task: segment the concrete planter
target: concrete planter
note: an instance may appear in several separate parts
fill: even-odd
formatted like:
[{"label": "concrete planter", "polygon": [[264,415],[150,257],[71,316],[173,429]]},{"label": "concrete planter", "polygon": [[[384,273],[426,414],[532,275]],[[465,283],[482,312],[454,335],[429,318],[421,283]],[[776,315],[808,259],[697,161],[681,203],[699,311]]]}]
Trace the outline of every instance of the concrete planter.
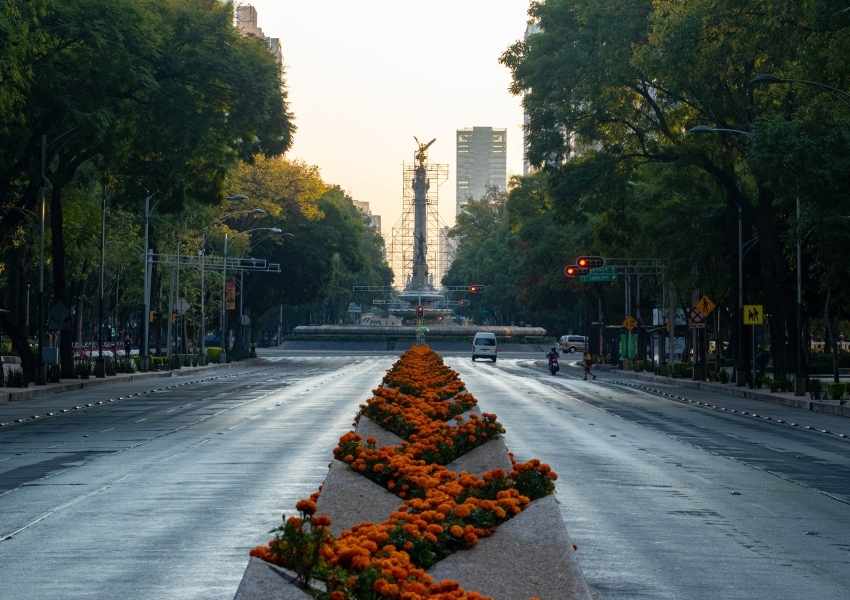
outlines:
[{"label": "concrete planter", "polygon": [[[454,579],[467,591],[476,591],[498,600],[527,600],[535,596],[543,600],[591,600],[591,595],[578,563],[556,499],[549,496],[535,501],[521,513],[498,527],[492,536],[483,539],[472,549],[455,553],[433,566],[429,572],[435,580]],[[336,459],[331,464],[318,501],[318,514],[327,514],[332,520],[331,531],[336,536],[360,523],[385,521],[402,504],[402,500]],[[252,558],[246,569],[235,600],[301,600],[312,596],[297,586],[291,574]],[[495,469],[512,470],[503,439],[497,438],[469,452],[452,463],[446,468],[478,474]],[[400,444],[402,439],[380,427],[368,418],[360,417],[356,431],[363,437],[374,437],[379,446]]]}]

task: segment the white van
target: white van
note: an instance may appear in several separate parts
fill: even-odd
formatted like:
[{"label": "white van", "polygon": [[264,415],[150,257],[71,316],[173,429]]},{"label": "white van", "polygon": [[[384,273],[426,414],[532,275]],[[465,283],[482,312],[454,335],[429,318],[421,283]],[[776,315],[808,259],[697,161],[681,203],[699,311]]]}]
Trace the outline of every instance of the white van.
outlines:
[{"label": "white van", "polygon": [[473,362],[480,358],[487,358],[491,360],[495,363],[497,359],[497,339],[495,333],[479,332],[474,335],[472,350],[472,358]]},{"label": "white van", "polygon": [[588,348],[587,337],[578,335],[563,335],[559,340],[559,345],[562,351],[567,353],[578,352],[582,353]]}]

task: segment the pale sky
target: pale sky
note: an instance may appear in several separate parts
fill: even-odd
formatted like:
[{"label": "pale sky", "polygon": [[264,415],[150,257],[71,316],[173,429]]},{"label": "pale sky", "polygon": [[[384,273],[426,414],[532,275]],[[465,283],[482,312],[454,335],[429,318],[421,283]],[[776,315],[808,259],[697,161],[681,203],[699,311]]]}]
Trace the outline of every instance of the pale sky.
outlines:
[{"label": "pale sky", "polygon": [[450,178],[440,189],[441,218],[447,225],[453,224],[455,208],[455,130],[462,127],[489,126],[508,129],[508,176],[522,172],[522,111],[519,99],[509,94],[510,72],[497,62],[504,49],[524,35],[529,0],[285,0],[251,0],[259,14],[259,25],[267,36],[281,38],[292,110],[298,127],[293,150],[287,155],[319,166],[325,181],[342,186],[357,200],[370,202],[373,213],[382,215],[384,233],[387,240],[401,213],[402,163],[413,159],[414,135],[425,141],[438,138],[430,153],[431,161],[450,165]]}]

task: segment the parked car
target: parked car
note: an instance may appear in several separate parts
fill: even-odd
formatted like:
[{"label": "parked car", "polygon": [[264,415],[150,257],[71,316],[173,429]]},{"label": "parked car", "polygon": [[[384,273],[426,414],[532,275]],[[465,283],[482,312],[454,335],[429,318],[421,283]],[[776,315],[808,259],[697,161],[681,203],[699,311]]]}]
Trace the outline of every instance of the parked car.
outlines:
[{"label": "parked car", "polygon": [[498,350],[497,345],[497,339],[495,333],[479,332],[474,335],[472,350],[472,358],[473,362],[480,358],[487,358],[491,360],[495,363],[497,359]]},{"label": "parked car", "polygon": [[579,352],[583,353],[588,346],[588,341],[586,336],[572,335],[563,335],[559,340],[559,345],[562,351],[568,353]]}]

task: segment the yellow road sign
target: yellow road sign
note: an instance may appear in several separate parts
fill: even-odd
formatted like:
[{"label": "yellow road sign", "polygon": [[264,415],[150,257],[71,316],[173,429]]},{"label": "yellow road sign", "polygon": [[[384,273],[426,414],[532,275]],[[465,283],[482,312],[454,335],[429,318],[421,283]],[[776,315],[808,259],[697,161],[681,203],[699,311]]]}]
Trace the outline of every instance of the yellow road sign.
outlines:
[{"label": "yellow road sign", "polygon": [[744,305],[744,325],[764,325],[764,305]]},{"label": "yellow road sign", "polygon": [[716,309],[716,304],[706,294],[696,304],[695,308],[703,317],[707,317]]},{"label": "yellow road sign", "polygon": [[627,316],[623,323],[623,327],[629,331],[633,331],[638,325],[637,320],[631,316]]}]

